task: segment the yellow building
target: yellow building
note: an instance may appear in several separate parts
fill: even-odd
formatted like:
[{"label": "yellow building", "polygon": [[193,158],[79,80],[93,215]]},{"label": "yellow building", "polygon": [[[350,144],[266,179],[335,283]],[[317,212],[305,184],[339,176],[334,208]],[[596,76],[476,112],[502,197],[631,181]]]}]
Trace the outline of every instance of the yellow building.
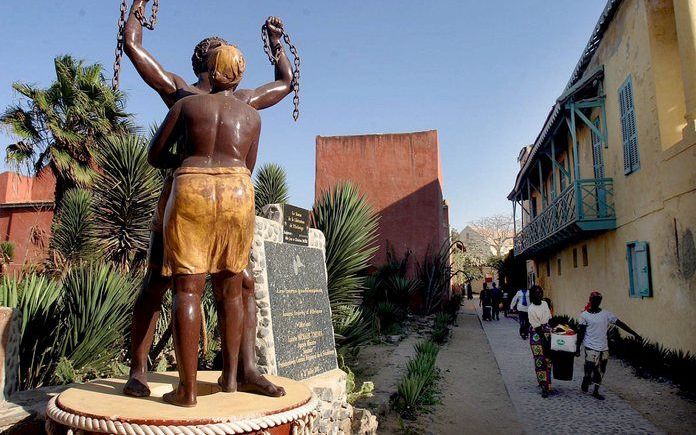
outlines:
[{"label": "yellow building", "polygon": [[672,348],[696,351],[696,155],[696,0],[609,0],[567,85],[555,103],[533,145],[524,148],[518,157],[521,167],[510,195],[516,219],[514,255],[527,260],[528,281],[540,284],[553,301],[556,314],[579,315],[593,289],[604,293],[604,306],[645,337]]}]

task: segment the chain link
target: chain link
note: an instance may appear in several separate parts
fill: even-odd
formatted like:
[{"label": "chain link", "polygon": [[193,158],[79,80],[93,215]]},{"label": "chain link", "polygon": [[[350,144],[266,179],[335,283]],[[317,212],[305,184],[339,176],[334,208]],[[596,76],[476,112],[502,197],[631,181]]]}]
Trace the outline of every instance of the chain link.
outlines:
[{"label": "chain link", "polygon": [[[121,63],[123,55],[125,40],[125,31],[127,11],[127,0],[122,0],[120,7],[120,12],[118,24],[117,43],[115,51],[114,72],[112,83],[112,88],[118,91],[120,78]],[[145,18],[142,5],[135,10],[134,14],[142,26],[150,30],[153,30],[157,22],[157,16],[159,8],[159,0],[153,0],[151,16],[149,20]]]},{"label": "chain link", "polygon": [[127,7],[126,0],[122,0],[118,24],[117,43],[115,50],[114,72],[112,80],[112,86],[113,90],[118,90],[119,86],[120,72],[124,46],[124,37],[126,18]]},{"label": "chain link", "polygon": [[[293,79],[291,85],[294,94],[293,99],[293,111],[292,115],[294,120],[297,121],[299,117],[299,92],[300,88],[299,84],[300,76],[300,68],[301,62],[296,48],[292,43],[287,33],[283,31],[282,36],[284,41],[288,46],[291,53],[294,59]],[[264,51],[268,57],[271,64],[275,65],[280,57],[281,51],[280,49],[277,50],[275,56],[272,54],[268,34],[268,29],[266,24],[264,24],[261,29],[262,38]]]}]

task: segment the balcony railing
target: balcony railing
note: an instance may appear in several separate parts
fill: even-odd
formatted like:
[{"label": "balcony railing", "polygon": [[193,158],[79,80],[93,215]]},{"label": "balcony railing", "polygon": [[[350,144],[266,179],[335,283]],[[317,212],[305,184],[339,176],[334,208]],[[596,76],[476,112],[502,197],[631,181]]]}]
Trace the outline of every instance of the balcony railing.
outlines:
[{"label": "balcony railing", "polygon": [[554,201],[529,223],[515,236],[514,243],[515,255],[525,254],[532,254],[561,244],[575,238],[581,237],[583,232],[590,232],[603,231],[615,228],[615,216],[613,192],[613,181],[610,177],[600,179],[584,179],[576,180],[562,192]]}]

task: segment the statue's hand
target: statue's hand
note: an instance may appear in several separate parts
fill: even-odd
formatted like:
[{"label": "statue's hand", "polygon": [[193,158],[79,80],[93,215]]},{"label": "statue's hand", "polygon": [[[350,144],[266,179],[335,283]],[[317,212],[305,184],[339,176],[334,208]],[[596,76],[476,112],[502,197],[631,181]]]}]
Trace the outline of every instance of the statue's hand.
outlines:
[{"label": "statue's hand", "polygon": [[275,40],[279,40],[282,36],[283,32],[283,24],[280,18],[276,17],[269,17],[266,21],[266,25],[268,33],[269,39]]}]

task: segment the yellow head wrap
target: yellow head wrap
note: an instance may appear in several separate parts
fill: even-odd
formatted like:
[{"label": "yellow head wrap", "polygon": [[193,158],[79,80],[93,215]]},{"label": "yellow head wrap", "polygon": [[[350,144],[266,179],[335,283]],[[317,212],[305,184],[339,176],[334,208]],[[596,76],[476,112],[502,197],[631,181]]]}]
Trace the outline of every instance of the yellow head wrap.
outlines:
[{"label": "yellow head wrap", "polygon": [[234,87],[241,81],[245,68],[245,60],[240,50],[235,45],[222,45],[213,50],[209,55],[208,60],[208,69],[211,82],[215,88],[226,90]]}]

